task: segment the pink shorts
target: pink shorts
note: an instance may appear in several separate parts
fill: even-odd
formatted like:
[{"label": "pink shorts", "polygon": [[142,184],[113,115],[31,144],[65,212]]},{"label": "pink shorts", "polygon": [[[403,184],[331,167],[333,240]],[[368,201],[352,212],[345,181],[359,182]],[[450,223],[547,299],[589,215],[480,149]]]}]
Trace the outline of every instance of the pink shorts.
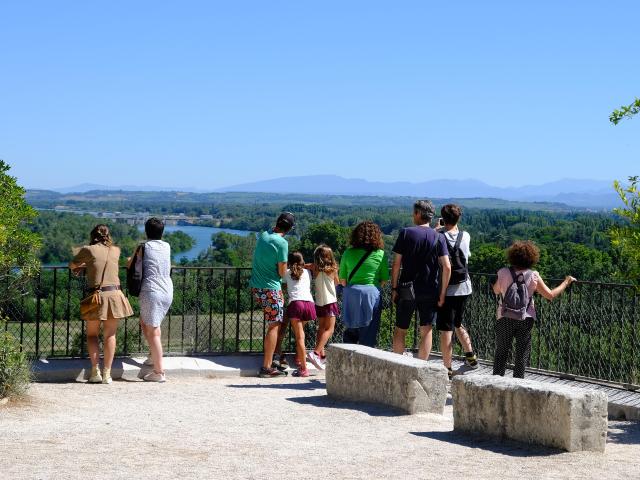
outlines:
[{"label": "pink shorts", "polygon": [[316,313],[318,317],[338,317],[340,313],[340,310],[337,302],[336,302],[321,306],[317,305],[315,307]]},{"label": "pink shorts", "polygon": [[287,315],[289,319],[297,319],[303,321],[308,321],[316,319],[316,312],[314,302],[298,300],[290,302],[287,308]]}]

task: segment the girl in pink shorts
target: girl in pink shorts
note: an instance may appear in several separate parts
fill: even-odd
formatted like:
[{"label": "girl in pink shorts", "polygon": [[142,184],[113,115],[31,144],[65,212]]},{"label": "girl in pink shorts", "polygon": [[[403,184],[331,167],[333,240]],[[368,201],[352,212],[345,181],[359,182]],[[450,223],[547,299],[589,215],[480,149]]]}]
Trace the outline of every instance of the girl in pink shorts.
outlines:
[{"label": "girl in pink shorts", "polygon": [[292,376],[301,377],[308,377],[309,375],[306,364],[306,359],[304,325],[308,322],[316,319],[315,305],[311,291],[311,282],[312,276],[310,270],[306,269],[303,256],[300,252],[293,252],[288,255],[288,268],[284,277],[286,284],[288,299],[287,314],[294,332],[296,343],[296,362],[299,368],[293,372]]},{"label": "girl in pink shorts", "polygon": [[339,282],[338,275],[338,265],[334,257],[332,249],[325,244],[321,244],[314,250],[314,262],[311,266],[314,276],[316,313],[319,321],[315,348],[308,355],[307,359],[319,369],[325,369],[325,353],[324,348],[334,333],[336,318],[340,313],[337,301],[336,286]]}]

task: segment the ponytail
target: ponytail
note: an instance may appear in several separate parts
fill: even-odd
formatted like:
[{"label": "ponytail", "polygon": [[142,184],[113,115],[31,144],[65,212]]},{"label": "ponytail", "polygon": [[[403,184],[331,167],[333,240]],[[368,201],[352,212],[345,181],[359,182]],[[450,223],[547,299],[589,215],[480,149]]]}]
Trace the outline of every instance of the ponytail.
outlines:
[{"label": "ponytail", "polygon": [[304,272],[304,259],[301,253],[297,252],[294,252],[288,255],[288,265],[290,272],[291,278],[295,280],[299,280]]}]

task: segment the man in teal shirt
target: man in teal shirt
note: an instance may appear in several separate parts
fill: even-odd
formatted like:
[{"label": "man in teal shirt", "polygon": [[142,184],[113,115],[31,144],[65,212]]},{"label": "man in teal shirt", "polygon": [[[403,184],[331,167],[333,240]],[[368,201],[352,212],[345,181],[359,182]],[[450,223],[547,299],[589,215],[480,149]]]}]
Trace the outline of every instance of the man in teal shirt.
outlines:
[{"label": "man in teal shirt", "polygon": [[284,298],[281,286],[281,280],[287,269],[288,244],[284,237],[287,233],[293,229],[295,221],[293,214],[284,211],[277,219],[275,228],[263,232],[259,235],[253,257],[252,272],[250,283],[254,296],[262,308],[267,326],[264,341],[264,354],[263,365],[259,372],[259,376],[265,378],[283,376],[287,373],[272,366],[274,353],[278,340],[278,333],[284,321]]}]

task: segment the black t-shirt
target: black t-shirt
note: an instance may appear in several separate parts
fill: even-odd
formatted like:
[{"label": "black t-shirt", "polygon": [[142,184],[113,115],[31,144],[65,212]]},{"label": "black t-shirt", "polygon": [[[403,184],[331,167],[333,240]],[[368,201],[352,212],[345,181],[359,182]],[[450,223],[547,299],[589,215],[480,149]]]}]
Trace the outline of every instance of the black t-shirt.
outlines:
[{"label": "black t-shirt", "polygon": [[439,257],[448,256],[448,247],[444,235],[429,227],[414,226],[402,229],[393,248],[393,252],[402,255],[402,270],[399,281],[401,283],[413,281],[415,293],[436,297],[439,293]]}]

